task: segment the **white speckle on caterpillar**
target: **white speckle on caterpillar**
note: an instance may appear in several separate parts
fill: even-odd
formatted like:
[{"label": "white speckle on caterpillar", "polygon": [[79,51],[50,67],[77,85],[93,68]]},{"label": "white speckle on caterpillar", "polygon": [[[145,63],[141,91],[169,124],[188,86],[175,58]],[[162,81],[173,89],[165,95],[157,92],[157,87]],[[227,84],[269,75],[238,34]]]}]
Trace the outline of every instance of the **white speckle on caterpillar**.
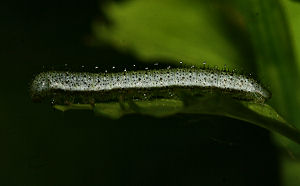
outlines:
[{"label": "white speckle on caterpillar", "polygon": [[116,97],[133,93],[135,98],[138,94],[144,95],[145,92],[149,93],[162,90],[169,90],[172,92],[161,91],[160,97],[172,95],[172,97],[176,95],[176,91],[187,90],[187,93],[199,92],[204,94],[216,92],[243,100],[249,100],[257,102],[263,102],[271,97],[271,93],[253,79],[243,75],[218,70],[194,68],[183,68],[152,70],[127,71],[116,73],[100,73],[56,71],[44,72],[36,76],[32,83],[31,90],[33,99],[47,97],[52,99],[57,95],[73,95],[71,96],[82,94],[92,96],[98,95],[98,97],[104,96],[103,100],[110,100],[110,95],[117,94],[117,95],[111,97]]}]

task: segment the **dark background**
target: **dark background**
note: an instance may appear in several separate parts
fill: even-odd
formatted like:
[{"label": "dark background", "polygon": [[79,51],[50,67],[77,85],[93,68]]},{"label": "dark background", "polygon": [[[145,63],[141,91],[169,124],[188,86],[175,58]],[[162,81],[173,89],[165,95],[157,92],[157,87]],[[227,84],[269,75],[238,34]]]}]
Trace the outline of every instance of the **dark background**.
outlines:
[{"label": "dark background", "polygon": [[90,28],[92,20],[97,19],[105,24],[111,24],[99,10],[106,1],[35,1],[2,2],[1,9],[1,42],[0,46],[1,78],[0,139],[0,185],[158,185],[280,185],[277,151],[271,142],[268,131],[243,122],[227,118],[198,115],[178,115],[161,119],[137,115],[127,116],[115,121],[95,116],[92,111],[69,111],[65,113],[52,109],[49,103],[35,104],[31,102],[29,92],[29,85],[34,75],[48,68],[61,68],[65,64],[77,66],[92,66],[97,65],[101,67],[116,65],[143,64],[132,55],[119,52],[110,46],[92,47],[86,46],[93,38]]}]

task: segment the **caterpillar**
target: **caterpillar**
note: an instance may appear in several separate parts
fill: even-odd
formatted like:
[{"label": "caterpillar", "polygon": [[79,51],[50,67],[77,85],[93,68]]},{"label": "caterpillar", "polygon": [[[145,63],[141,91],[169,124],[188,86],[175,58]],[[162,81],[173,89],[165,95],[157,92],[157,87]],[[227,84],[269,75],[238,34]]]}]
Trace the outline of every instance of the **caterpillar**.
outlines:
[{"label": "caterpillar", "polygon": [[254,79],[245,75],[239,74],[233,72],[214,69],[195,67],[190,68],[186,67],[182,68],[129,71],[114,73],[99,73],[81,72],[59,71],[53,71],[43,72],[37,75],[32,82],[30,90],[31,90],[32,100],[37,101],[50,100],[53,104],[86,103],[106,102],[130,99],[145,99],[166,98],[179,99],[185,96],[204,96],[213,94],[217,94],[223,96],[228,96],[237,99],[263,103],[271,97],[271,93]]}]

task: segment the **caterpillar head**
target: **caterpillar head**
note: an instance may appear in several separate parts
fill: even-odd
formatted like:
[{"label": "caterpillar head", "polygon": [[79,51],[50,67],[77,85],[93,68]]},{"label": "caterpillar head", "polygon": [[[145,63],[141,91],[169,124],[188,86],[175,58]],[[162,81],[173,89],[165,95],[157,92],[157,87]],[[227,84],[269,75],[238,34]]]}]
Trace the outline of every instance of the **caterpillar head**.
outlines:
[{"label": "caterpillar head", "polygon": [[49,88],[49,79],[47,74],[45,73],[41,73],[37,75],[32,82],[30,89],[31,95],[33,101],[40,102],[46,95],[46,93]]}]

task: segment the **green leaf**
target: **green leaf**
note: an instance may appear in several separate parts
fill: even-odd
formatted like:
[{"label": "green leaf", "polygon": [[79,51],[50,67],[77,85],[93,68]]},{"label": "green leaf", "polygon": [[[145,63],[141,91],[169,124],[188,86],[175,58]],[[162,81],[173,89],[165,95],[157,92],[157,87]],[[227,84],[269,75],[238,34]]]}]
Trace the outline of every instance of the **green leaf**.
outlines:
[{"label": "green leaf", "polygon": [[[229,117],[251,123],[282,135],[300,144],[300,131],[293,126],[287,123],[284,119],[279,116],[273,108],[266,104],[255,103],[235,100],[230,98],[224,97],[214,96],[212,97],[200,97],[202,98],[190,97],[184,101],[173,99],[140,100],[125,102],[99,103],[94,105],[94,110],[97,115],[108,117],[112,119],[117,119],[127,114],[138,114],[147,115],[155,117],[164,117],[180,113],[183,114],[198,114],[215,115]],[[82,108],[86,108],[90,109],[91,107],[76,105],[73,104],[69,106],[63,106],[65,108],[59,110],[66,110]],[[62,106],[55,106],[55,108],[61,108]]]},{"label": "green leaf", "polygon": [[72,104],[68,105],[54,105],[53,107],[56,109],[64,112],[70,110],[91,110],[93,109],[92,105],[88,104]]},{"label": "green leaf", "polygon": [[[128,107],[127,103],[122,105],[118,103],[113,102],[115,103],[99,103],[95,104],[95,106],[94,110],[96,114],[100,116],[104,116],[108,117],[112,119],[116,119],[120,118],[124,113],[125,115],[125,107]],[[126,113],[130,113],[132,112],[128,112]],[[128,108],[127,110],[129,111]]]}]

